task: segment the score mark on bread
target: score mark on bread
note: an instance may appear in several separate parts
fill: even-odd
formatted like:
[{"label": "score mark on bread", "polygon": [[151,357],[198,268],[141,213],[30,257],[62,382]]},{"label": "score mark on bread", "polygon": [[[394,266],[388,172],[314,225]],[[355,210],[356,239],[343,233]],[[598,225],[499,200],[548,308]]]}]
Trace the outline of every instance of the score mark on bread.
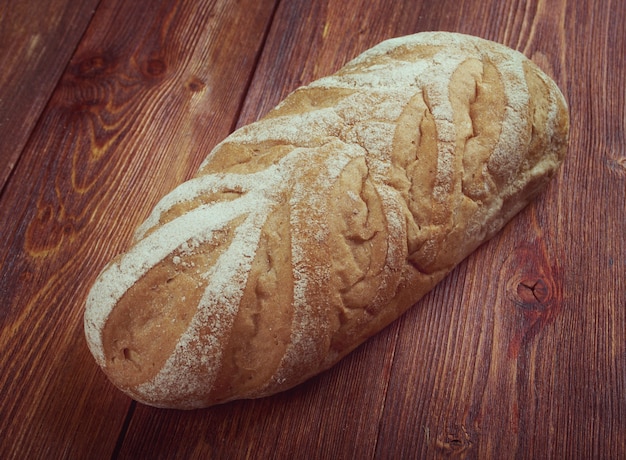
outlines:
[{"label": "score mark on bread", "polygon": [[435,32],[390,39],[363,53],[333,75],[296,90],[264,118],[232,133],[209,154],[195,177],[165,196],[137,231],[134,246],[105,267],[88,296],[84,331],[93,356],[114,384],[138,401],[161,407],[191,408],[208,406],[236,399],[261,397],[285,390],[328,368],[413,305],[464,258],[493,235],[534,197],[554,174],[566,152],[569,124],[566,102],[554,82],[523,55],[496,43],[465,35]]}]

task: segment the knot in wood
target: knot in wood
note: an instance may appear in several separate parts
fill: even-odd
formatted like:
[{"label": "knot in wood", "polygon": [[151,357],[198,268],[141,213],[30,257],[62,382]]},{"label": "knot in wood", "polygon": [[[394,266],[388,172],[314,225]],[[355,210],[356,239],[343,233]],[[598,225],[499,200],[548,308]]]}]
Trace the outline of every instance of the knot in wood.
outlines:
[{"label": "knot in wood", "polygon": [[193,92],[197,92],[202,91],[205,87],[205,83],[200,79],[196,77],[192,77],[187,81],[186,86],[189,91]]},{"label": "knot in wood", "polygon": [[145,69],[145,73],[150,77],[159,77],[166,73],[167,67],[166,63],[160,59],[150,59],[146,62]]},{"label": "knot in wood", "polygon": [[435,444],[438,450],[446,456],[459,456],[464,457],[473,446],[474,442],[472,436],[464,426],[459,427],[453,427],[448,429],[446,433],[436,439]]},{"label": "knot in wood", "polygon": [[109,64],[108,60],[105,56],[101,55],[94,55],[96,56],[89,57],[79,62],[76,67],[76,73],[78,77],[85,78],[92,78],[98,76],[102,74],[109,68]]},{"label": "knot in wood", "polygon": [[540,307],[546,308],[545,307],[551,296],[549,288],[546,282],[541,278],[526,278],[518,282],[516,292],[518,298],[521,302],[522,306],[531,306],[535,308]]}]

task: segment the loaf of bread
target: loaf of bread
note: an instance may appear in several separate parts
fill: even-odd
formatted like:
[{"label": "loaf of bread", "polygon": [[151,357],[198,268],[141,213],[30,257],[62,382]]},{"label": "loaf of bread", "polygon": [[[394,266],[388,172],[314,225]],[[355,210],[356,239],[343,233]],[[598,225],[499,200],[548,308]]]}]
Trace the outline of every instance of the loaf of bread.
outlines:
[{"label": "loaf of bread", "polygon": [[466,35],[432,32],[391,39],[363,53],[333,75],[296,90],[262,119],[235,131],[209,154],[196,175],[163,198],[138,230],[130,250],[114,259],[97,278],[86,303],[85,332],[92,355],[113,383],[137,401],[160,407],[197,408],[243,398],[256,398],[286,390],[328,368],[412,306],[466,256],[501,229],[553,176],[566,153],[569,125],[566,101],[554,82],[522,54],[495,43]]}]

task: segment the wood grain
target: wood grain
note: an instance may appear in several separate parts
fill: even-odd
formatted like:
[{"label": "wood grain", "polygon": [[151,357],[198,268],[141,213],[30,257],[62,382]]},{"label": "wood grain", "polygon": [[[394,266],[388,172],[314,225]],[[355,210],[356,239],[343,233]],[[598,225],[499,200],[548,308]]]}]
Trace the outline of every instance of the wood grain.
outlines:
[{"label": "wood grain", "polygon": [[[276,1],[170,0],[129,2],[101,0],[85,31],[91,13],[85,2],[65,2],[47,22],[43,16],[28,27],[52,38],[65,26],[69,34],[30,59],[0,50],[0,57],[14,64],[0,69],[0,82],[14,82],[11,91],[0,87],[0,111],[19,105],[8,126],[0,118],[0,138],[14,131],[19,159],[0,196],[0,349],[0,458],[530,458],[626,458],[626,111],[626,32],[626,3],[616,0],[599,3],[588,0],[444,0],[440,2],[363,0]],[[133,403],[112,387],[93,362],[82,337],[82,311],[86,292],[106,260],[126,246],[132,232],[159,197],[190,176],[211,147],[236,127],[259,118],[298,86],[329,73],[382,39],[425,30],[450,30],[482,36],[521,50],[557,80],[570,104],[572,127],[569,155],[558,176],[538,198],[491,241],[478,249],[413,309],[329,371],[288,392],[261,400],[236,402],[201,411],[164,411]],[[26,29],[7,29],[0,15],[0,38],[17,49],[28,49]],[[1,154],[2,168],[16,162]],[[42,83],[44,69],[54,76]]]},{"label": "wood grain", "polygon": [[89,22],[99,0],[83,0],[79,1],[57,0],[43,3],[36,0],[29,0],[14,2],[3,0],[0,4],[0,84],[0,165],[0,188],[5,184],[42,111]]},{"label": "wood grain", "polygon": [[0,430],[6,457],[40,457],[49,448],[57,455],[59,446],[74,458],[113,454],[130,402],[107,384],[90,359],[82,333],[82,310],[88,287],[107,260],[127,244],[133,229],[159,197],[193,172],[205,154],[206,143],[211,145],[231,130],[273,10],[273,2],[247,2],[234,9],[228,1],[147,3],[111,1],[102,2],[43,114],[0,202],[0,226],[4,243],[0,253],[2,272],[0,291],[2,299],[0,347],[9,352],[3,356],[0,383],[1,394],[12,396],[2,399]]}]

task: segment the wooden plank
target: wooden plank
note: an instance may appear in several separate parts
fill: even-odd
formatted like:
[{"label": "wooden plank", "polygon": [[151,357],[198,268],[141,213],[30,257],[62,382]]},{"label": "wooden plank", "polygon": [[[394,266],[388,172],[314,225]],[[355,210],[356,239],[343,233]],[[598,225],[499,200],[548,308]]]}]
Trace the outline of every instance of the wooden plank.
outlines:
[{"label": "wooden plank", "polygon": [[79,1],[57,0],[42,3],[36,0],[28,0],[16,2],[0,0],[0,89],[0,170],[0,190],[4,186],[34,126],[87,26],[99,0],[83,0]]},{"label": "wooden plank", "polygon": [[232,130],[273,9],[274,2],[185,1],[135,2],[103,0],[42,116],[0,200],[0,230],[3,242],[0,252],[0,326],[0,395],[0,458],[108,457],[115,452],[118,436],[122,432],[130,401],[107,382],[86,348],[82,328],[82,312],[87,291],[105,262],[126,245],[135,226],[144,218],[154,202],[175,185],[191,175],[210,147]]}]

